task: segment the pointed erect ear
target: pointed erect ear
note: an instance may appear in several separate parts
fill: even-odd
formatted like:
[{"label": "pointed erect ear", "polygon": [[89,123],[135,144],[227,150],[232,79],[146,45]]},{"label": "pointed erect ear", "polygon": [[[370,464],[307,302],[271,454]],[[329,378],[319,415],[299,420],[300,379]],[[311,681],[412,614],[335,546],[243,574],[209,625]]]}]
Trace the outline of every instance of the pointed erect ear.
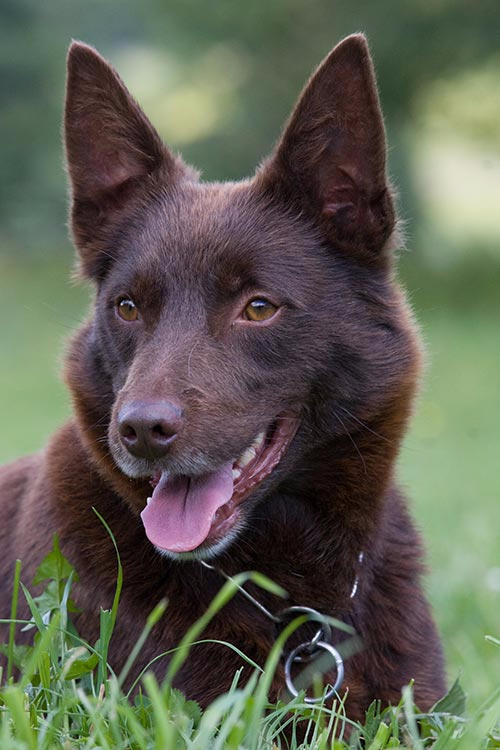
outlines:
[{"label": "pointed erect ear", "polygon": [[305,211],[320,226],[330,242],[341,249],[370,257],[378,255],[386,243],[394,227],[394,210],[386,176],[386,157],[385,134],[372,63],[365,37],[357,34],[346,38],[330,53],[310,79],[298,101],[275,152],[257,174],[257,184],[286,202],[295,204],[300,211]]},{"label": "pointed erect ear", "polygon": [[130,195],[148,176],[160,169],[173,178],[180,165],[163,144],[160,138],[111,66],[93,48],[75,41],[70,47],[67,64],[67,86],[64,129],[67,162],[72,191],[72,229],[85,266],[84,247],[95,238],[96,230],[107,221],[111,212],[120,210]]}]

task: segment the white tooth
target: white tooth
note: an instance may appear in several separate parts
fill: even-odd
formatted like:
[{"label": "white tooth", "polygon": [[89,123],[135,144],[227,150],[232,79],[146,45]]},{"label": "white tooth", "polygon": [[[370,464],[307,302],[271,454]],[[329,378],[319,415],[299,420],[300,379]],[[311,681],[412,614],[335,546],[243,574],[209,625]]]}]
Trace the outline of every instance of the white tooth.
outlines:
[{"label": "white tooth", "polygon": [[147,505],[149,505],[152,499],[152,497],[148,497],[146,501],[147,503]]},{"label": "white tooth", "polygon": [[238,460],[237,464],[240,468],[244,468],[246,466],[252,461],[256,458],[256,452],[253,445],[245,450]]},{"label": "white tooth", "polygon": [[266,435],[264,431],[257,436],[252,445],[253,448],[257,451],[260,449],[264,442]]},{"label": "white tooth", "polygon": [[236,480],[241,476],[241,470],[237,468],[233,468],[232,471],[232,477],[235,481]]}]

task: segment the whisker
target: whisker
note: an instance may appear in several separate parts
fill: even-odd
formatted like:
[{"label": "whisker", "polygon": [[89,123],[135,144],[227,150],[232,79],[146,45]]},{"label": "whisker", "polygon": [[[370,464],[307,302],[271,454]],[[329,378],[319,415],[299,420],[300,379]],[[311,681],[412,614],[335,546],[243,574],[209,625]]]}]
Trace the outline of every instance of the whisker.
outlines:
[{"label": "whisker", "polygon": [[335,417],[337,418],[351,442],[359,456],[362,462],[365,474],[368,475],[366,464],[363,456],[359,448],[345,424],[339,415],[335,411],[334,413]]},{"label": "whisker", "polygon": [[357,417],[345,407],[339,405],[339,408],[346,412],[349,416],[361,426],[367,430],[374,435],[378,437],[388,443],[392,442],[390,439],[382,435],[373,429],[368,425]]}]

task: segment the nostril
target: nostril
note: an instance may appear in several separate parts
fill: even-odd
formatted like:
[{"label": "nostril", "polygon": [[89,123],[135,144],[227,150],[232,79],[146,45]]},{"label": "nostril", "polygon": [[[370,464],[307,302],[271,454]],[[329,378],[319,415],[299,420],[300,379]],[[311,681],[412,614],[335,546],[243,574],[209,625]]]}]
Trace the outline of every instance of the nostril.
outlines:
[{"label": "nostril", "polygon": [[137,438],[137,434],[133,427],[129,423],[125,422],[119,422],[118,427],[118,431],[121,437],[128,442],[134,442]]},{"label": "nostril", "polygon": [[174,426],[164,422],[159,422],[151,427],[151,432],[153,439],[161,441],[171,440],[176,436],[176,431]]}]

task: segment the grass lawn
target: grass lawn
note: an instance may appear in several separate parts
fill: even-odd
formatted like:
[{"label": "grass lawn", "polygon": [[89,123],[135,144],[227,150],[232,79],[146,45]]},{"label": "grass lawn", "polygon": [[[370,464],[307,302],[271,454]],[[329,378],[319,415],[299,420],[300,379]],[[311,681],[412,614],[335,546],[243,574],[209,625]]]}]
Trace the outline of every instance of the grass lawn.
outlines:
[{"label": "grass lawn", "polygon": [[[424,533],[429,554],[428,588],[447,651],[450,682],[461,672],[461,682],[470,699],[470,708],[476,708],[500,683],[500,650],[483,639],[486,634],[500,637],[500,429],[500,353],[498,319],[485,305],[461,312],[439,303],[439,297],[416,292],[412,300],[422,325],[429,355],[429,366],[416,416],[402,453],[399,474],[412,499],[415,514]],[[4,314],[0,334],[0,410],[3,428],[0,434],[0,462],[6,461],[39,448],[69,412],[69,400],[58,374],[64,339],[85,315],[87,290],[69,286],[68,277],[71,260],[68,249],[68,258],[58,262],[48,257],[29,263],[6,257],[0,258],[0,298]]]}]

